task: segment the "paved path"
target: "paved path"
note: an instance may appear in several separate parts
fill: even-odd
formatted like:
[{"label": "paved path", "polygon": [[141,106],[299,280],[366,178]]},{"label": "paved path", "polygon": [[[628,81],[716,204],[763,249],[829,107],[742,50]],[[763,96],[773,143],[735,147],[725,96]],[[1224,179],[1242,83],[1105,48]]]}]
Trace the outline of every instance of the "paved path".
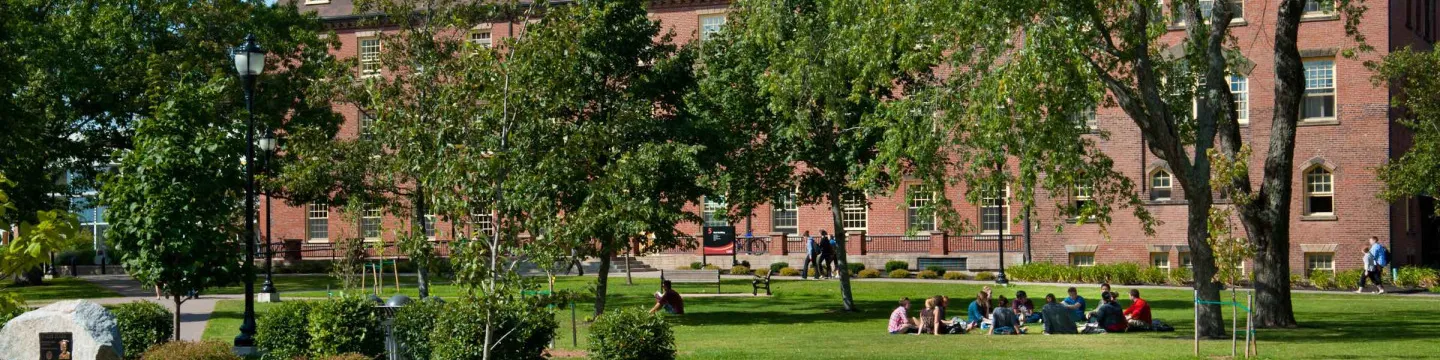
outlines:
[{"label": "paved path", "polygon": [[[154,288],[145,286],[126,275],[96,275],[79,277],[123,296],[122,297],[110,298],[86,299],[92,302],[103,305],[128,303],[140,301],[150,301],[164,306],[173,313],[175,309],[175,303],[167,299],[161,299],[157,300],[154,296]],[[200,340],[217,302],[223,300],[243,299],[242,295],[210,295],[186,301],[181,307],[181,339],[189,341],[196,341]],[[59,300],[30,302],[31,306],[42,306]]]}]

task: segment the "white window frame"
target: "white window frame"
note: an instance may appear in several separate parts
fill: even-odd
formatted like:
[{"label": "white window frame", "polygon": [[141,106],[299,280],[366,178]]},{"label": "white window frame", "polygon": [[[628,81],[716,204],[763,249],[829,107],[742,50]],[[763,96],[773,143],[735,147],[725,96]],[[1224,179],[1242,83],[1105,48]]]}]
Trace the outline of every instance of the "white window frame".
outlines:
[{"label": "white window frame", "polygon": [[[715,13],[713,14],[702,14],[698,16],[698,24],[697,28],[699,40],[703,42],[722,30],[724,26],[728,21],[727,13]],[[707,21],[715,21],[718,20],[718,23],[711,24],[707,24]]]},{"label": "white window frame", "polygon": [[865,231],[868,227],[868,200],[863,196],[855,196],[847,195],[842,197],[842,222],[843,230],[848,231]]},{"label": "white window frame", "polygon": [[[362,237],[367,241],[378,241],[381,237],[383,213],[379,207],[370,207],[362,210],[360,221],[360,232]],[[371,232],[373,226],[373,237]]]},{"label": "white window frame", "polygon": [[[1334,261],[1335,252],[1304,252],[1306,274],[1304,275],[1308,277],[1310,272],[1317,270],[1321,270],[1335,272]],[[1322,257],[1326,258],[1322,261],[1327,264],[1327,267],[1318,267],[1312,266]]]},{"label": "white window frame", "polygon": [[1150,262],[1151,266],[1156,268],[1163,269],[1167,269],[1167,270],[1171,268],[1171,264],[1168,252],[1150,252]]},{"label": "white window frame", "polygon": [[423,231],[428,240],[436,240],[438,231],[437,230],[438,227],[436,223],[438,219],[438,216],[432,212],[432,213],[425,215],[425,222],[424,226]]},{"label": "white window frame", "polygon": [[1095,266],[1095,252],[1073,252],[1068,254],[1068,262],[1071,266],[1084,267],[1091,267]]},{"label": "white window frame", "polygon": [[329,229],[328,225],[329,211],[329,206],[325,203],[312,203],[307,205],[306,212],[307,223],[306,236],[309,241],[329,241]]},{"label": "white window frame", "polygon": [[[919,184],[913,184],[906,187],[906,201],[907,208],[906,217],[906,230],[924,233],[934,232],[937,228],[937,213],[932,207],[938,194],[927,186]],[[928,211],[928,219],[922,218],[923,213]],[[926,211],[926,207],[932,208]]]},{"label": "white window frame", "polygon": [[[361,78],[371,78],[380,76],[382,67],[381,62],[380,55],[383,50],[383,45],[378,36],[372,36],[370,37],[362,37],[357,39],[357,55],[359,63],[359,73]],[[373,48],[373,51],[367,51],[367,48]],[[373,42],[373,45],[368,45],[367,42]]]},{"label": "white window frame", "polygon": [[493,35],[490,29],[484,29],[480,30],[473,30],[469,33],[468,42],[481,46],[485,48],[491,48],[493,45]]},{"label": "white window frame", "polygon": [[[1232,25],[1236,23],[1244,21],[1244,0],[1199,0],[1198,3],[1201,7],[1200,16],[1206,24],[1209,24],[1213,15],[1214,2],[1225,1],[1238,5],[1236,8],[1237,12],[1231,21]],[[1178,0],[1171,0],[1172,5],[1171,10],[1171,15],[1175,26],[1186,26],[1185,18],[1181,16],[1183,9],[1183,4]]]},{"label": "white window frame", "polygon": [[[1173,174],[1164,169],[1157,169],[1152,172],[1148,178],[1150,186],[1150,201],[1164,201],[1173,200],[1174,188]],[[1163,197],[1158,192],[1161,188],[1166,191]]]},{"label": "white window frame", "polygon": [[[798,232],[798,206],[797,195],[793,192],[780,194],[773,202],[772,205],[771,217],[772,231],[790,234],[794,234]],[[790,225],[779,225],[783,222],[786,222]]]},{"label": "white window frame", "polygon": [[[1303,172],[1304,177],[1303,192],[1305,199],[1303,213],[1308,216],[1331,216],[1335,215],[1336,205],[1334,189],[1334,172],[1323,166],[1315,166]],[[1315,199],[1321,197],[1328,197],[1330,202],[1330,212],[1313,212],[1311,202]]]},{"label": "white window frame", "polygon": [[725,211],[729,206],[722,197],[705,196],[702,200],[703,204],[702,216],[704,223],[703,225],[708,227],[725,226],[730,226],[731,224],[728,220],[721,217],[718,213]]},{"label": "white window frame", "polygon": [[[1337,69],[1334,58],[1319,58],[1303,61],[1305,89],[1302,95],[1301,114],[1301,121],[1321,121],[1334,120],[1338,118],[1338,98],[1336,82],[1338,78]],[[1306,109],[1310,96],[1329,96],[1330,107],[1332,112],[1326,116],[1307,116]]]},{"label": "white window frame", "polygon": [[478,238],[478,234],[483,234],[489,237],[494,237],[496,234],[496,228],[494,220],[495,217],[493,213],[485,209],[477,209],[470,214],[470,220],[472,236]]},{"label": "white window frame", "polygon": [[1092,185],[1085,184],[1083,185],[1077,184],[1072,187],[1071,192],[1072,205],[1074,205],[1077,212],[1083,211],[1082,202],[1094,203],[1094,199],[1093,194],[1094,190]]},{"label": "white window frame", "polygon": [[1084,109],[1078,113],[1074,114],[1071,116],[1076,128],[1088,132],[1093,133],[1098,132],[1099,128],[1097,108],[1093,106]]},{"label": "white window frame", "polygon": [[1248,77],[1237,75],[1231,75],[1229,78],[1230,89],[1233,95],[1235,102],[1235,109],[1237,113],[1237,122],[1242,125],[1249,125],[1249,98]]},{"label": "white window frame", "polygon": [[1331,17],[1335,10],[1335,2],[1331,1],[1328,8],[1324,8],[1324,4],[1316,0],[1307,0],[1302,11],[1302,17]]},{"label": "white window frame", "polygon": [[1177,253],[1177,257],[1180,263],[1180,267],[1184,269],[1191,269],[1193,266],[1193,260],[1191,257],[1191,253],[1187,251],[1182,251]]},{"label": "white window frame", "polygon": [[[998,233],[1002,230],[1007,233],[1011,231],[1010,216],[1010,209],[1009,198],[1011,194],[1008,184],[1003,191],[1002,197],[997,199],[995,196],[987,196],[993,193],[988,191],[982,193],[979,206],[981,234],[994,234]],[[986,228],[990,222],[985,219],[986,211],[994,208],[997,200],[1002,202],[1001,205],[1002,210],[1000,215],[1004,217],[1000,219],[1000,228],[996,229]]]}]

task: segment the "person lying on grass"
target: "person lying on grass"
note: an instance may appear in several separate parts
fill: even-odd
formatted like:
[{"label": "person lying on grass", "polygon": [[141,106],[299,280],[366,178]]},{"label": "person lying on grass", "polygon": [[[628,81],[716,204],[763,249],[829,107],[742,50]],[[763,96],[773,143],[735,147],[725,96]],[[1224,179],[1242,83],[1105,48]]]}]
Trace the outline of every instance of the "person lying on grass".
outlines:
[{"label": "person lying on grass", "polygon": [[916,324],[907,316],[910,303],[909,297],[904,297],[899,302],[899,306],[893,310],[888,323],[888,332],[891,334],[902,334],[914,332],[917,328]]},{"label": "person lying on grass", "polygon": [[1074,312],[1058,302],[1053,294],[1047,294],[1045,298],[1045,304],[1042,309],[1043,327],[1044,334],[1076,334],[1078,331],[1071,317]]},{"label": "person lying on grass", "polygon": [[656,303],[649,312],[654,313],[663,309],[669,314],[684,315],[684,305],[682,297],[672,289],[672,283],[668,280],[662,281],[662,290],[655,295]]},{"label": "person lying on grass", "polygon": [[999,305],[993,310],[992,317],[992,324],[989,335],[1019,335],[1023,333],[1023,329],[1021,328],[1018,316],[1012,308],[1009,300],[1002,295],[998,299]]}]

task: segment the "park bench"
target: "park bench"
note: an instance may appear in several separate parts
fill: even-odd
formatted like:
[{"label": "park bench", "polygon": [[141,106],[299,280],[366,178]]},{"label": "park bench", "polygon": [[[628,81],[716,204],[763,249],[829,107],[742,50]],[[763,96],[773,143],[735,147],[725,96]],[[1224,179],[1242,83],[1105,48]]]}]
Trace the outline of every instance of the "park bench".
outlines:
[{"label": "park bench", "polygon": [[716,286],[716,294],[720,294],[720,271],[717,269],[703,269],[699,270],[661,270],[661,278],[662,282],[667,280],[673,283],[701,283],[705,284],[714,283]]},{"label": "park bench", "polygon": [[771,277],[771,273],[767,272],[763,277],[758,274],[755,274],[752,280],[752,296],[758,296],[758,289],[762,287],[766,289],[767,296],[771,295],[770,283]]}]

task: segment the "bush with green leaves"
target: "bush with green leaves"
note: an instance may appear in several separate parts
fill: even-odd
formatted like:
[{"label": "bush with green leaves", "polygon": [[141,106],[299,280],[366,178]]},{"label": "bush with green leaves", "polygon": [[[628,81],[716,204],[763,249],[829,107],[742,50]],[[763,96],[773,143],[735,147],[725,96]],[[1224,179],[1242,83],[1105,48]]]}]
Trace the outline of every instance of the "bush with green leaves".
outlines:
[{"label": "bush with green leaves", "polygon": [[1193,273],[1191,269],[1183,268],[1172,268],[1169,273],[1169,281],[1174,285],[1183,285],[1193,283]]},{"label": "bush with green leaves", "polygon": [[925,270],[934,272],[938,275],[942,276],[947,273],[947,271],[944,267],[936,265],[926,266]]},{"label": "bush with green leaves", "polygon": [[752,273],[749,267],[742,265],[736,265],[730,269],[730,275],[751,275]]},{"label": "bush with green leaves", "polygon": [[1431,288],[1440,285],[1440,272],[1433,268],[1410,266],[1405,266],[1396,271],[1396,286],[1407,288]]},{"label": "bush with green leaves", "polygon": [[7,322],[25,312],[28,307],[23,299],[17,292],[7,291],[0,291],[0,326],[2,326]]},{"label": "bush with green leaves", "polygon": [[785,276],[800,276],[800,271],[796,269],[789,267],[783,267],[779,272],[780,275]]},{"label": "bush with green leaves", "polygon": [[406,359],[431,359],[431,334],[435,327],[436,320],[445,308],[445,304],[429,298],[403,307],[396,312],[393,325],[393,332],[401,353]]},{"label": "bush with green leaves", "polygon": [[1334,287],[1338,289],[1345,289],[1352,286],[1357,286],[1361,277],[1364,276],[1361,270],[1357,269],[1341,271],[1336,273],[1334,277],[1335,281]]},{"label": "bush with green leaves", "polygon": [[857,262],[848,262],[847,265],[850,274],[855,275],[866,269],[866,267],[863,263]]},{"label": "bush with green leaves", "polygon": [[628,308],[608,313],[598,319],[590,328],[588,354],[591,359],[604,360],[661,360],[674,359],[676,355],[675,338],[670,326],[662,316],[649,313],[638,308]]},{"label": "bush with green leaves", "polygon": [[308,354],[310,345],[309,326],[309,312],[313,302],[299,301],[286,301],[259,316],[257,320],[256,344],[264,354],[263,359],[270,360],[286,360],[304,356]]},{"label": "bush with green leaves", "polygon": [[141,301],[108,306],[108,310],[115,318],[121,337],[123,348],[127,351],[127,359],[140,359],[139,355],[155,345],[169,341],[172,337],[174,329],[173,314],[163,306],[156,303],[145,301]]},{"label": "bush with green leaves", "polygon": [[1139,283],[1144,284],[1163,284],[1166,282],[1167,274],[1164,269],[1152,266],[1141,270],[1139,277]]},{"label": "bush with green leaves", "polygon": [[908,270],[904,269],[896,269],[889,272],[888,275],[889,278],[909,278],[911,274]]},{"label": "bush with green leaves", "polygon": [[[558,326],[555,316],[533,297],[523,301],[512,301],[496,306],[488,314],[495,316],[491,326],[502,334],[509,334],[503,337],[495,336],[500,340],[492,346],[491,357],[497,359],[536,360],[544,359],[544,351],[555,335],[555,331]],[[436,317],[434,329],[430,334],[430,359],[465,360],[482,359],[487,314],[486,306],[477,300],[462,300],[445,304],[443,315]]]},{"label": "bush with green leaves", "polygon": [[943,278],[947,280],[967,280],[970,278],[968,274],[961,272],[956,271],[954,272],[948,272],[943,275]]},{"label": "bush with green leaves", "polygon": [[709,270],[719,270],[721,269],[717,266],[719,265],[711,264],[705,264],[702,269]]},{"label": "bush with green leaves", "polygon": [[381,321],[381,316],[373,301],[357,296],[346,296],[314,302],[308,312],[307,330],[310,338],[308,354],[312,356],[330,356],[354,352],[377,357],[383,353],[385,336]]},{"label": "bush with green leaves", "polygon": [[885,268],[885,272],[892,272],[898,269],[909,269],[908,262],[896,260],[886,261]]},{"label": "bush with green leaves", "polygon": [[772,272],[768,269],[761,268],[763,269],[756,269],[752,271],[754,275],[763,277],[767,276]]},{"label": "bush with green leaves", "polygon": [[995,274],[991,272],[979,272],[975,274],[975,280],[995,280]]},{"label": "bush with green leaves", "polygon": [[934,271],[930,270],[922,270],[917,276],[917,278],[924,279],[937,279],[941,276]]},{"label": "bush with green leaves", "polygon": [[787,262],[777,262],[769,265],[770,272],[773,273],[780,274],[782,269],[790,267]]},{"label": "bush with green leaves", "polygon": [[860,271],[857,275],[857,277],[862,278],[877,278],[881,277],[881,272],[877,269],[867,269]]},{"label": "bush with green leaves", "polygon": [[690,269],[697,270],[701,269],[707,264],[705,264],[701,262],[692,262],[689,266]]},{"label": "bush with green leaves", "polygon": [[180,341],[163,343],[152,347],[139,357],[143,360],[244,360],[234,353],[232,345],[221,341],[212,340],[198,342]]},{"label": "bush with green leaves", "polygon": [[1309,280],[1310,284],[1317,289],[1324,290],[1337,289],[1335,280],[1331,272],[1323,270],[1315,270],[1310,273]]},{"label": "bush with green leaves", "polygon": [[1291,288],[1296,289],[1300,288],[1305,285],[1305,281],[1302,275],[1298,274],[1291,274],[1290,277]]}]

